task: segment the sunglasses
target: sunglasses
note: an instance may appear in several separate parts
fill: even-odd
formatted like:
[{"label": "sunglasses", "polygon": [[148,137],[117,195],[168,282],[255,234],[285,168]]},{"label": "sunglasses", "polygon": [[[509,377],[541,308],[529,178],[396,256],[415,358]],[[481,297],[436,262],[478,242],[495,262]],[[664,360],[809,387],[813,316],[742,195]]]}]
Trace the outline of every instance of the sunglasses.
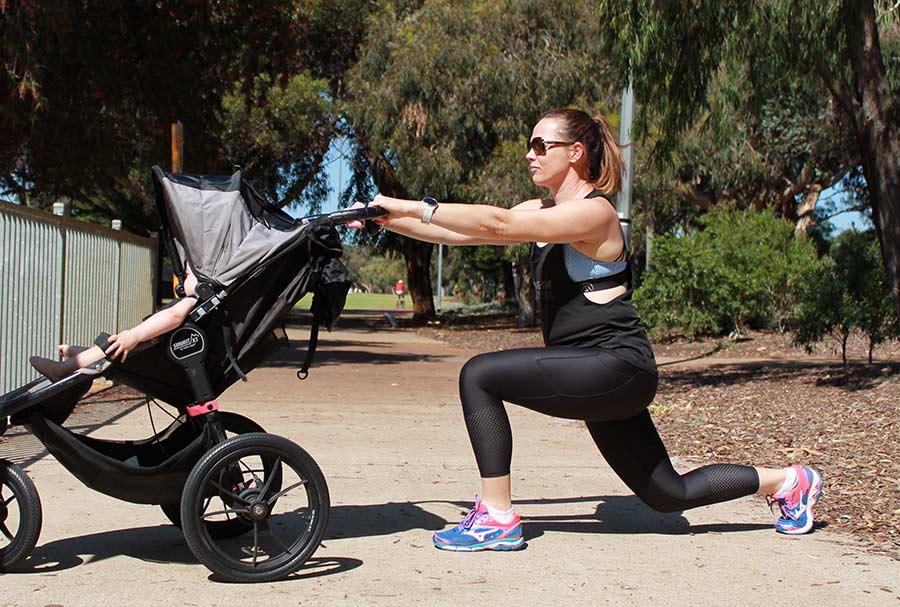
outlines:
[{"label": "sunglasses", "polygon": [[577,142],[573,141],[565,141],[545,140],[541,137],[533,137],[528,144],[528,151],[533,149],[537,155],[545,155],[549,145],[571,145]]}]

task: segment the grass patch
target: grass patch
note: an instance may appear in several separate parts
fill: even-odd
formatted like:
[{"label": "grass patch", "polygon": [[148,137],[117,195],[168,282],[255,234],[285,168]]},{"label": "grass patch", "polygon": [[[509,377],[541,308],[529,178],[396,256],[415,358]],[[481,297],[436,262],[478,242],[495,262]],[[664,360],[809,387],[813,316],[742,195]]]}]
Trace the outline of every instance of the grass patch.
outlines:
[{"label": "grass patch", "polygon": [[[349,293],[344,310],[348,311],[361,310],[388,310],[397,308],[397,299],[395,295],[391,294],[369,293]],[[308,294],[295,304],[294,309],[308,311],[312,301],[312,294]],[[455,298],[444,297],[442,303],[443,310],[458,307],[461,303]],[[412,310],[411,296],[405,298],[403,309]]]}]

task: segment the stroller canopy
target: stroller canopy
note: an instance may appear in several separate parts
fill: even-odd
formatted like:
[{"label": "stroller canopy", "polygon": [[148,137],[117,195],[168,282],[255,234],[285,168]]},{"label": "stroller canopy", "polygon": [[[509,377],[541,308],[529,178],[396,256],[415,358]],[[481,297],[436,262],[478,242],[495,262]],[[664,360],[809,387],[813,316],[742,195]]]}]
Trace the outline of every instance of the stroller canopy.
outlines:
[{"label": "stroller canopy", "polygon": [[[331,221],[303,221],[294,219],[262,197],[238,171],[229,176],[168,173],[154,166],[152,171],[164,242],[179,278],[184,279],[184,261],[188,260],[199,282],[200,308],[204,297],[212,298],[214,293],[200,287],[206,285],[213,288],[216,302],[205,316],[195,309],[190,318],[207,333],[210,343],[205,362],[214,392],[219,394],[247,370],[253,369],[278,345],[272,329],[303,295],[313,293],[310,352],[301,370],[305,373],[311,360],[319,324],[330,329],[341,314],[349,286],[345,268],[339,259],[342,254],[340,237]],[[149,393],[155,393],[171,404],[182,405],[190,395],[179,395],[183,372],[179,369],[168,369],[168,355],[163,350],[160,359],[153,362],[151,372],[131,366],[122,382]],[[113,372],[133,361],[131,356],[125,365],[114,364]],[[138,385],[145,375],[150,384]]]},{"label": "stroller canopy", "polygon": [[293,239],[306,227],[260,196],[249,183],[244,182],[240,169],[230,176],[221,176],[168,173],[156,166],[152,169],[158,210],[163,222],[167,244],[176,248],[170,252],[176,265],[175,271],[183,279],[183,261],[188,260],[195,275],[214,281],[223,287],[229,286],[234,280],[276,253],[284,243]]}]

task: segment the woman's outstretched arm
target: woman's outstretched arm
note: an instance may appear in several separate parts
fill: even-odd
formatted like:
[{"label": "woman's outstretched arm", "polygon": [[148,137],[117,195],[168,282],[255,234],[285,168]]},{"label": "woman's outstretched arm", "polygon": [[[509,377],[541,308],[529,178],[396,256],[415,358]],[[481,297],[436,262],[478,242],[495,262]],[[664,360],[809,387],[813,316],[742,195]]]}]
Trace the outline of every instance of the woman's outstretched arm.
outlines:
[{"label": "woman's outstretched arm", "polygon": [[[384,224],[388,229],[421,239],[425,232],[422,228],[432,228],[428,233],[442,234],[434,229],[440,228],[459,237],[466,244],[510,244],[529,241],[560,243],[570,243],[585,240],[597,240],[598,234],[607,234],[612,226],[618,228],[618,219],[610,204],[603,198],[583,199],[574,204],[558,204],[552,207],[542,208],[539,200],[528,201],[510,209],[491,206],[453,203],[441,203],[432,216],[430,224],[422,224],[420,219],[424,209],[421,202],[377,196],[370,204],[387,209],[390,214]],[[463,244],[451,242],[447,244]]]},{"label": "woman's outstretched arm", "polygon": [[[406,216],[396,216],[392,213],[390,217],[375,219],[376,223],[393,232],[420,240],[437,244],[454,245],[508,245],[515,244],[524,240],[513,240],[481,234],[476,235],[463,233],[441,225],[436,225],[433,219],[431,223],[426,224],[421,221],[421,216],[423,209],[422,203],[418,201],[405,201],[418,210],[418,215]],[[530,209],[535,210],[541,207],[541,200],[535,199],[520,203],[511,209],[502,210],[518,212]],[[473,205],[456,203],[452,206],[461,207],[468,209],[478,207],[495,208],[484,205]],[[372,204],[378,204],[378,200],[395,200],[379,196]],[[350,227],[362,227],[361,223],[350,224]],[[362,207],[361,202],[354,206]],[[442,208],[447,203],[440,203]]]}]

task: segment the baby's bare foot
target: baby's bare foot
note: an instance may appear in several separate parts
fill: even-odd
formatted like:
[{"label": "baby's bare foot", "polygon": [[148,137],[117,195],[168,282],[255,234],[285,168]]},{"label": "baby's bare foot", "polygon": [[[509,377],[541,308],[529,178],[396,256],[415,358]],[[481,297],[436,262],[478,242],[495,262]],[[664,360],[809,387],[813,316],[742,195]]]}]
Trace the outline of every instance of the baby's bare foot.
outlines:
[{"label": "baby's bare foot", "polygon": [[30,363],[34,369],[52,381],[58,381],[68,374],[66,364],[45,358],[36,356],[30,357]]},{"label": "baby's bare foot", "polygon": [[85,347],[63,344],[58,346],[58,350],[61,357],[67,359],[72,358],[76,356],[80,353],[88,349]]}]

